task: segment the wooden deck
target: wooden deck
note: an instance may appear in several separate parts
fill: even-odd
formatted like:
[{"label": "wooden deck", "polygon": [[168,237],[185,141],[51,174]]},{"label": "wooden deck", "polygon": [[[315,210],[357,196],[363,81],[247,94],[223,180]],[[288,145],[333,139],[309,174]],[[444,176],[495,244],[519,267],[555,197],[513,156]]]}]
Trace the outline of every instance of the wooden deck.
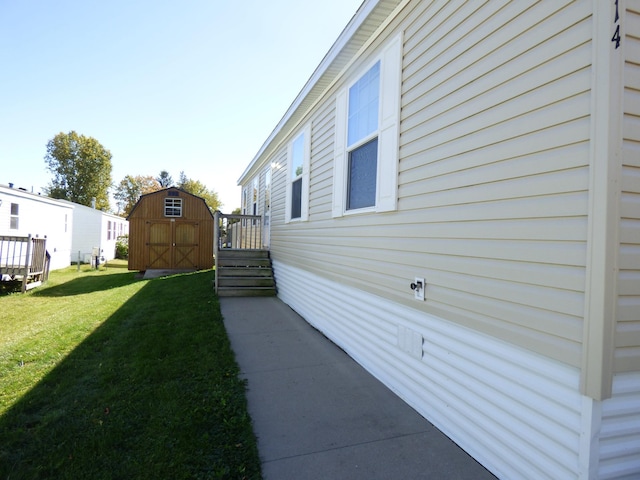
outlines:
[{"label": "wooden deck", "polygon": [[21,236],[0,236],[0,281],[21,281],[21,291],[24,292],[40,285],[47,280],[49,272],[50,256],[46,250],[46,238],[35,238],[30,235],[25,237]]},{"label": "wooden deck", "polygon": [[214,252],[216,273],[215,290],[219,296],[276,296],[276,287],[268,248],[264,247],[263,228],[263,217],[253,215],[225,215],[217,212],[215,218],[215,239]]}]

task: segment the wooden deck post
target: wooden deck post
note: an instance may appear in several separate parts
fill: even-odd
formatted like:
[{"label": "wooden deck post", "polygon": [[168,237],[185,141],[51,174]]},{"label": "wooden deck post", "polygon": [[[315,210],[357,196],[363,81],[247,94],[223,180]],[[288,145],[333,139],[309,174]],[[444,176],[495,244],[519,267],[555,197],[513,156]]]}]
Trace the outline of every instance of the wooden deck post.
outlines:
[{"label": "wooden deck post", "polygon": [[22,293],[25,293],[27,289],[27,283],[29,274],[29,270],[31,258],[32,238],[31,233],[27,237],[27,249],[25,259],[24,270],[24,274],[22,280],[22,285],[21,289]]}]

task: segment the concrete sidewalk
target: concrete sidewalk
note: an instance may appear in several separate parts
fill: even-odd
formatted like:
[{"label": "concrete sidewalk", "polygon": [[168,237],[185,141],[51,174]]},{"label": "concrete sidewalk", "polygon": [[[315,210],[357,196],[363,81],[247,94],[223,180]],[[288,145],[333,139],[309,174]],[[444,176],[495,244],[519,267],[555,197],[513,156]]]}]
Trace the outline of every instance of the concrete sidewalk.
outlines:
[{"label": "concrete sidewalk", "polygon": [[277,298],[226,298],[219,298],[225,325],[243,377],[248,380],[248,405],[258,442],[264,478],[268,480],[347,479],[494,479],[490,473],[325,337]]}]

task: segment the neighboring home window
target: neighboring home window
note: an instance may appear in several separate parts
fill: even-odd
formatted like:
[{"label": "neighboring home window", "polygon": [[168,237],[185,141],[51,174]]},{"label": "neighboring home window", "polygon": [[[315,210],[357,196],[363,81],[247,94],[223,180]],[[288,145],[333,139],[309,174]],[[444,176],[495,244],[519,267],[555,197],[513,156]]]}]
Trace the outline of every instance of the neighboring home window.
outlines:
[{"label": "neighboring home window", "polygon": [[68,229],[68,214],[65,214],[64,219],[64,232],[67,233]]},{"label": "neighboring home window", "polygon": [[19,204],[15,203],[11,203],[10,210],[10,229],[19,229]]},{"label": "neighboring home window", "polygon": [[297,220],[308,220],[308,186],[309,182],[311,130],[309,125],[289,144],[288,154],[289,162],[287,196],[287,216],[286,221]]},{"label": "neighboring home window", "polygon": [[341,216],[347,213],[363,211],[389,211],[397,209],[397,185],[399,146],[399,121],[402,56],[402,39],[399,35],[390,41],[376,60],[347,87],[338,92],[336,99],[336,114],[334,152],[333,216]]},{"label": "neighboring home window", "polygon": [[108,221],[107,236],[107,240],[111,240],[112,234],[112,222],[110,221]]},{"label": "neighboring home window", "polygon": [[164,198],[164,215],[167,217],[182,217],[182,198]]}]

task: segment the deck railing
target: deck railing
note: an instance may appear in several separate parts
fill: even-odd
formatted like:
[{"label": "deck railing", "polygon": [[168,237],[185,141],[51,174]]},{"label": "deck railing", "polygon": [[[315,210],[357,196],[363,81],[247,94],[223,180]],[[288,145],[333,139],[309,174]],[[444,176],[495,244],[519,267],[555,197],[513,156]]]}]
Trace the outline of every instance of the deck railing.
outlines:
[{"label": "deck railing", "polygon": [[46,249],[46,238],[37,238],[29,235],[25,237],[19,236],[0,236],[0,275],[7,275],[11,277],[21,277],[22,281],[22,292],[26,291],[28,280],[36,277],[40,282],[47,279],[49,265],[47,259],[48,255]]},{"label": "deck railing", "polygon": [[[263,217],[259,215],[223,214],[220,212],[215,212],[214,231],[214,255],[216,272],[218,268],[219,251],[231,249],[264,249],[263,224]],[[218,291],[218,276],[216,273],[215,287]]]}]

